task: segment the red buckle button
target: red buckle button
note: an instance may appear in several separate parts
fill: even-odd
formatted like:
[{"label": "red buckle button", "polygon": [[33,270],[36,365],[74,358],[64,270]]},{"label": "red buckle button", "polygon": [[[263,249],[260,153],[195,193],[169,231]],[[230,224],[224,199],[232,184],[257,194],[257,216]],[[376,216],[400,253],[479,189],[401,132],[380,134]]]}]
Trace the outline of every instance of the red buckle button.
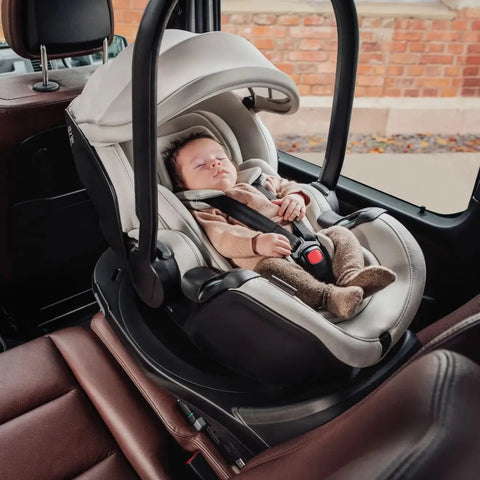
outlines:
[{"label": "red buckle button", "polygon": [[320,250],[319,249],[315,249],[315,250],[310,251],[307,255],[308,260],[310,264],[315,264],[320,263],[323,259],[324,258]]}]

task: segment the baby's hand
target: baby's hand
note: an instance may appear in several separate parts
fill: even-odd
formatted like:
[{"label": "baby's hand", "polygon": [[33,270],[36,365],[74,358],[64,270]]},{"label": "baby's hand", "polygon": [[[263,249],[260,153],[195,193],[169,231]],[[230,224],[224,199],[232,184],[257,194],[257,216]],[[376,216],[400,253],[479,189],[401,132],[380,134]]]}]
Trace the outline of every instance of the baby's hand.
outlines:
[{"label": "baby's hand", "polygon": [[286,221],[302,220],[304,218],[306,211],[305,198],[300,194],[295,194],[289,194],[284,197],[285,198],[272,200],[273,204],[280,205],[279,214]]},{"label": "baby's hand", "polygon": [[253,238],[253,248],[255,253],[267,257],[281,258],[290,254],[291,252],[291,247],[289,241],[284,235],[272,233],[262,233]]}]

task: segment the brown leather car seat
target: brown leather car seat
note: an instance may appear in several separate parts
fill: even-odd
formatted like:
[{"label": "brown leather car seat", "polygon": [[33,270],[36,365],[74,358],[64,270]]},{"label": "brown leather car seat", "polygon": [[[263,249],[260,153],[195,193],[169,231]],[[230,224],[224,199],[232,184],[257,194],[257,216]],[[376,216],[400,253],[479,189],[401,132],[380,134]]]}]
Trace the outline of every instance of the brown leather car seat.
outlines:
[{"label": "brown leather car seat", "polygon": [[[184,449],[179,445],[160,419],[122,369],[92,332],[79,327],[73,327],[32,341],[0,354],[0,476],[1,480],[78,478],[87,479],[187,479],[191,478],[184,463],[193,453],[203,447],[199,435],[176,410],[170,414],[170,429],[174,429],[177,440],[181,439]],[[156,396],[157,408],[165,412],[176,403],[167,393],[160,391],[164,397]],[[228,478],[230,474],[222,472],[220,463],[218,467],[219,478]]]},{"label": "brown leather car seat", "polygon": [[[480,425],[480,367],[464,356],[447,350],[433,350],[410,363],[362,401],[332,421],[305,434],[265,451],[251,459],[236,478],[240,480],[313,480],[336,479],[340,480],[405,479],[463,480],[477,478],[480,454],[480,442],[477,435]],[[92,328],[123,367],[157,412],[163,410],[156,405],[156,395],[166,395],[142,370],[126,351],[101,313],[93,319]]]},{"label": "brown leather car seat", "polygon": [[412,361],[421,356],[431,351],[441,348],[457,352],[469,358],[480,365],[480,293],[469,301],[441,319],[428,326],[419,332],[417,336],[422,346],[422,348],[413,356]]},{"label": "brown leather car seat", "polygon": [[0,476],[3,480],[36,479],[83,478],[87,479],[173,478],[172,460],[178,456],[178,449],[158,419],[118,366],[91,333],[80,328],[73,328],[35,340],[0,354]]},{"label": "brown leather car seat", "polygon": [[238,476],[220,456],[209,439],[189,425],[175,406],[175,399],[143,371],[122,345],[101,313],[93,319],[91,331],[75,326],[35,340],[0,354],[0,479],[37,478],[104,478],[191,479],[183,464],[190,452],[200,451],[220,479],[235,477],[242,480],[280,479],[284,480],[359,479],[473,479],[477,476],[480,445],[477,433],[480,427],[480,367],[462,355],[444,350],[436,350],[411,363],[361,402],[334,420],[314,430],[266,451],[251,459]]},{"label": "brown leather car seat", "polygon": [[317,429],[261,454],[251,461],[237,478],[241,480],[267,480],[271,479],[294,480],[318,480],[429,479],[442,480],[477,479],[480,463],[480,442],[478,436],[480,425],[479,405],[480,397],[480,371],[477,365],[459,354],[445,350],[438,350],[422,357],[400,372],[367,398],[339,417]]}]

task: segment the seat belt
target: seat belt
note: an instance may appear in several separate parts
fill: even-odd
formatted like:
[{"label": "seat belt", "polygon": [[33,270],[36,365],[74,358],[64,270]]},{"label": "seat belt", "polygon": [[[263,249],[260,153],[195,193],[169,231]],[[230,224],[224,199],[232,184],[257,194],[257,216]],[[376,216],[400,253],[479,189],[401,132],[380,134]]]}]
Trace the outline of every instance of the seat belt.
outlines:
[{"label": "seat belt", "polygon": [[251,228],[266,233],[276,233],[284,235],[288,240],[292,249],[291,257],[300,265],[317,279],[323,281],[331,278],[331,260],[327,251],[312,232],[304,225],[299,222],[292,222],[292,226],[295,234],[245,204],[225,195],[203,199],[201,200],[231,217]]}]

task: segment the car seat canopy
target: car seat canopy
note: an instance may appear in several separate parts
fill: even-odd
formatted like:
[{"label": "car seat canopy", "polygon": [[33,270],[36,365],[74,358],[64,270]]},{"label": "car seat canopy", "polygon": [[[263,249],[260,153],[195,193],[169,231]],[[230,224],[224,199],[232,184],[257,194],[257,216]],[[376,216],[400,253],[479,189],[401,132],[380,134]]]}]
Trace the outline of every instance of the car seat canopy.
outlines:
[{"label": "car seat canopy", "polygon": [[[157,123],[160,124],[203,101],[224,92],[246,88],[257,98],[254,108],[284,114],[294,113],[299,107],[299,95],[296,85],[290,77],[278,69],[249,42],[241,37],[223,32],[211,32],[199,34],[172,29],[165,31],[157,64]],[[92,145],[106,145],[128,141],[132,138],[132,108],[131,67],[134,47],[130,45],[112,62],[98,69],[92,76],[81,95],[81,101],[73,101],[70,110],[79,126]]]}]

